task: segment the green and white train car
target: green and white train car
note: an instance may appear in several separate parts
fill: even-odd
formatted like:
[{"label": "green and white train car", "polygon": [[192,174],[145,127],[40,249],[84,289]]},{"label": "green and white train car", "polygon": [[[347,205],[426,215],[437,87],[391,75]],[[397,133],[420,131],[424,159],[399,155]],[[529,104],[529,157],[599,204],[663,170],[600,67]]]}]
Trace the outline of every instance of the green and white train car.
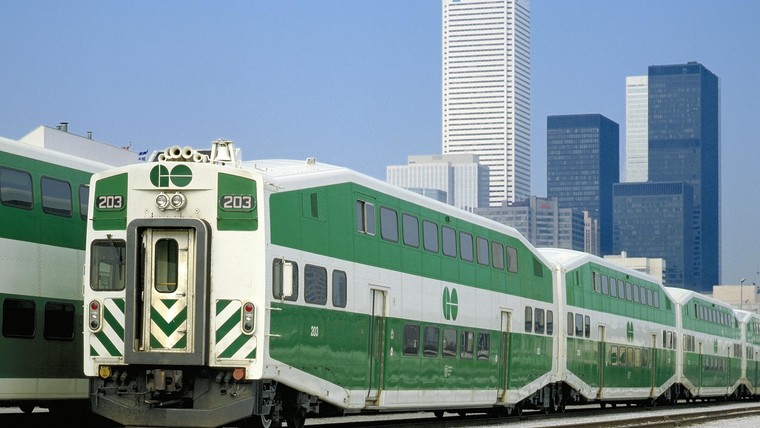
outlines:
[{"label": "green and white train car", "polygon": [[558,312],[560,316],[560,378],[568,387],[565,392],[570,394],[562,399],[567,403],[598,402],[602,405],[619,402],[653,402],[658,399],[674,400],[673,387],[676,380],[676,363],[675,342],[676,330],[675,307],[671,299],[656,279],[636,271],[625,268],[595,256],[575,251],[558,249],[539,249],[542,253],[556,264],[555,287],[560,291]]},{"label": "green and white train car", "polygon": [[84,258],[89,181],[91,174],[109,166],[0,137],[0,270],[4,274],[0,286],[0,406],[17,406],[28,412],[38,405],[56,410],[71,407],[72,401],[87,404],[88,382],[82,371],[82,269]]},{"label": "green and white train car", "polygon": [[760,394],[760,315],[754,312],[750,312],[742,310],[734,310],[735,315],[739,323],[741,334],[741,342],[744,349],[742,357],[742,383],[745,387],[738,393],[740,396],[749,395],[756,395]]},{"label": "green and white train car", "polygon": [[127,425],[216,426],[255,415],[254,422],[265,426],[286,420],[289,426],[301,426],[307,413],[348,413],[426,409],[440,412],[549,406],[558,386],[556,303],[548,260],[513,229],[351,171],[314,162],[276,161],[238,162],[229,142],[217,141],[209,154],[175,147],[162,154],[160,161],[115,169],[94,175],[85,280],[86,320],[83,367],[91,379],[92,411]]},{"label": "green and white train car", "polygon": [[668,292],[672,295],[676,303],[678,330],[681,334],[678,358],[678,383],[684,386],[683,396],[688,399],[701,398],[719,398],[733,395],[742,383],[742,351],[741,332],[738,321],[730,305],[695,292],[678,288],[667,288]]}]

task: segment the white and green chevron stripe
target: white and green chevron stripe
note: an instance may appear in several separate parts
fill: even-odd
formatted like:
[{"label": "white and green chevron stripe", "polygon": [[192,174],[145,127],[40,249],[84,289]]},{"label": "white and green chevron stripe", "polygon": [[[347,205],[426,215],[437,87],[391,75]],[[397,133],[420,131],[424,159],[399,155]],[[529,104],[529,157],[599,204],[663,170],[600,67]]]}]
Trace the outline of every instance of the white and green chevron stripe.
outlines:
[{"label": "white and green chevron stripe", "polygon": [[242,314],[242,303],[238,300],[232,300],[220,299],[216,301],[215,326],[215,355],[217,359],[251,359],[256,358],[256,341],[254,336],[243,333],[241,328]]},{"label": "white and green chevron stripe", "polygon": [[124,326],[125,318],[124,314],[125,306],[125,300],[122,298],[109,299],[104,299],[103,306],[103,324],[101,330],[96,333],[92,333],[90,337],[90,356],[113,357],[119,357],[123,356],[124,348]]},{"label": "white and green chevron stripe", "polygon": [[150,345],[151,349],[166,349],[181,350],[187,348],[187,306],[185,300],[175,299],[155,299],[151,306]]}]

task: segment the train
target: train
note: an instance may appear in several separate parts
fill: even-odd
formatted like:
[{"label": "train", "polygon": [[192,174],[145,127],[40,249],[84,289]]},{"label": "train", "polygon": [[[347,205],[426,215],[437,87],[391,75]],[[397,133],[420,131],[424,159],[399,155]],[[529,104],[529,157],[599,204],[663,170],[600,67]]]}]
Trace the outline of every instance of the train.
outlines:
[{"label": "train", "polygon": [[242,161],[232,141],[216,140],[209,150],[175,146],[153,155],[150,162],[95,173],[91,179],[84,276],[83,368],[89,380],[91,411],[125,425],[209,427],[227,425],[300,427],[311,416],[407,411],[513,414],[528,409],[559,413],[572,404],[666,403],[683,400],[757,397],[760,320],[756,314],[731,310],[730,306],[694,292],[664,287],[660,280],[586,253],[557,249],[536,249],[517,230],[341,167],[319,163],[315,159]]},{"label": "train", "polygon": [[48,407],[51,411],[67,413],[75,408],[85,412],[88,402],[88,381],[82,370],[82,333],[83,329],[82,270],[84,263],[90,177],[93,172],[106,169],[111,166],[0,137],[0,269],[4,273],[0,285],[0,407],[18,407],[25,412],[31,412],[36,407]]}]

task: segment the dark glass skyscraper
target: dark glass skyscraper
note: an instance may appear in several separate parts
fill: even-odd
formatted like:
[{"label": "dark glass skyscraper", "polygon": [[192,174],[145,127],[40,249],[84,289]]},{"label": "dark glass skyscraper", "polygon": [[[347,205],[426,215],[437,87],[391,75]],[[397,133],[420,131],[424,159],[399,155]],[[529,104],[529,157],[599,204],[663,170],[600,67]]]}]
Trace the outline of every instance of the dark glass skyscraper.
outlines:
[{"label": "dark glass skyscraper", "polygon": [[547,120],[547,197],[557,198],[561,208],[571,208],[581,211],[588,211],[590,216],[599,221],[600,250],[601,254],[612,254],[612,186],[619,181],[619,124],[599,114],[549,116]]},{"label": "dark glass skyscraper", "polygon": [[686,64],[653,66],[649,67],[648,135],[649,165],[648,177],[650,182],[684,182],[693,186],[693,234],[694,238],[693,255],[693,284],[684,284],[685,287],[701,291],[709,290],[720,281],[720,150],[719,123],[719,78],[698,62],[690,62]]}]

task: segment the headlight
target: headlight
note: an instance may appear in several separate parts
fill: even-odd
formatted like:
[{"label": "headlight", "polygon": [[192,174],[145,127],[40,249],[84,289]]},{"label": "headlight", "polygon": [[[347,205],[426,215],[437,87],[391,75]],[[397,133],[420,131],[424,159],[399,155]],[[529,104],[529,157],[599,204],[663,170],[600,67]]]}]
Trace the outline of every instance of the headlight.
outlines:
[{"label": "headlight", "polygon": [[161,192],[156,198],[155,201],[157,206],[160,210],[164,210],[168,207],[170,203],[169,198],[165,193]]},{"label": "headlight", "polygon": [[179,210],[185,206],[186,200],[185,196],[181,193],[178,192],[171,196],[171,205],[175,210]]}]

